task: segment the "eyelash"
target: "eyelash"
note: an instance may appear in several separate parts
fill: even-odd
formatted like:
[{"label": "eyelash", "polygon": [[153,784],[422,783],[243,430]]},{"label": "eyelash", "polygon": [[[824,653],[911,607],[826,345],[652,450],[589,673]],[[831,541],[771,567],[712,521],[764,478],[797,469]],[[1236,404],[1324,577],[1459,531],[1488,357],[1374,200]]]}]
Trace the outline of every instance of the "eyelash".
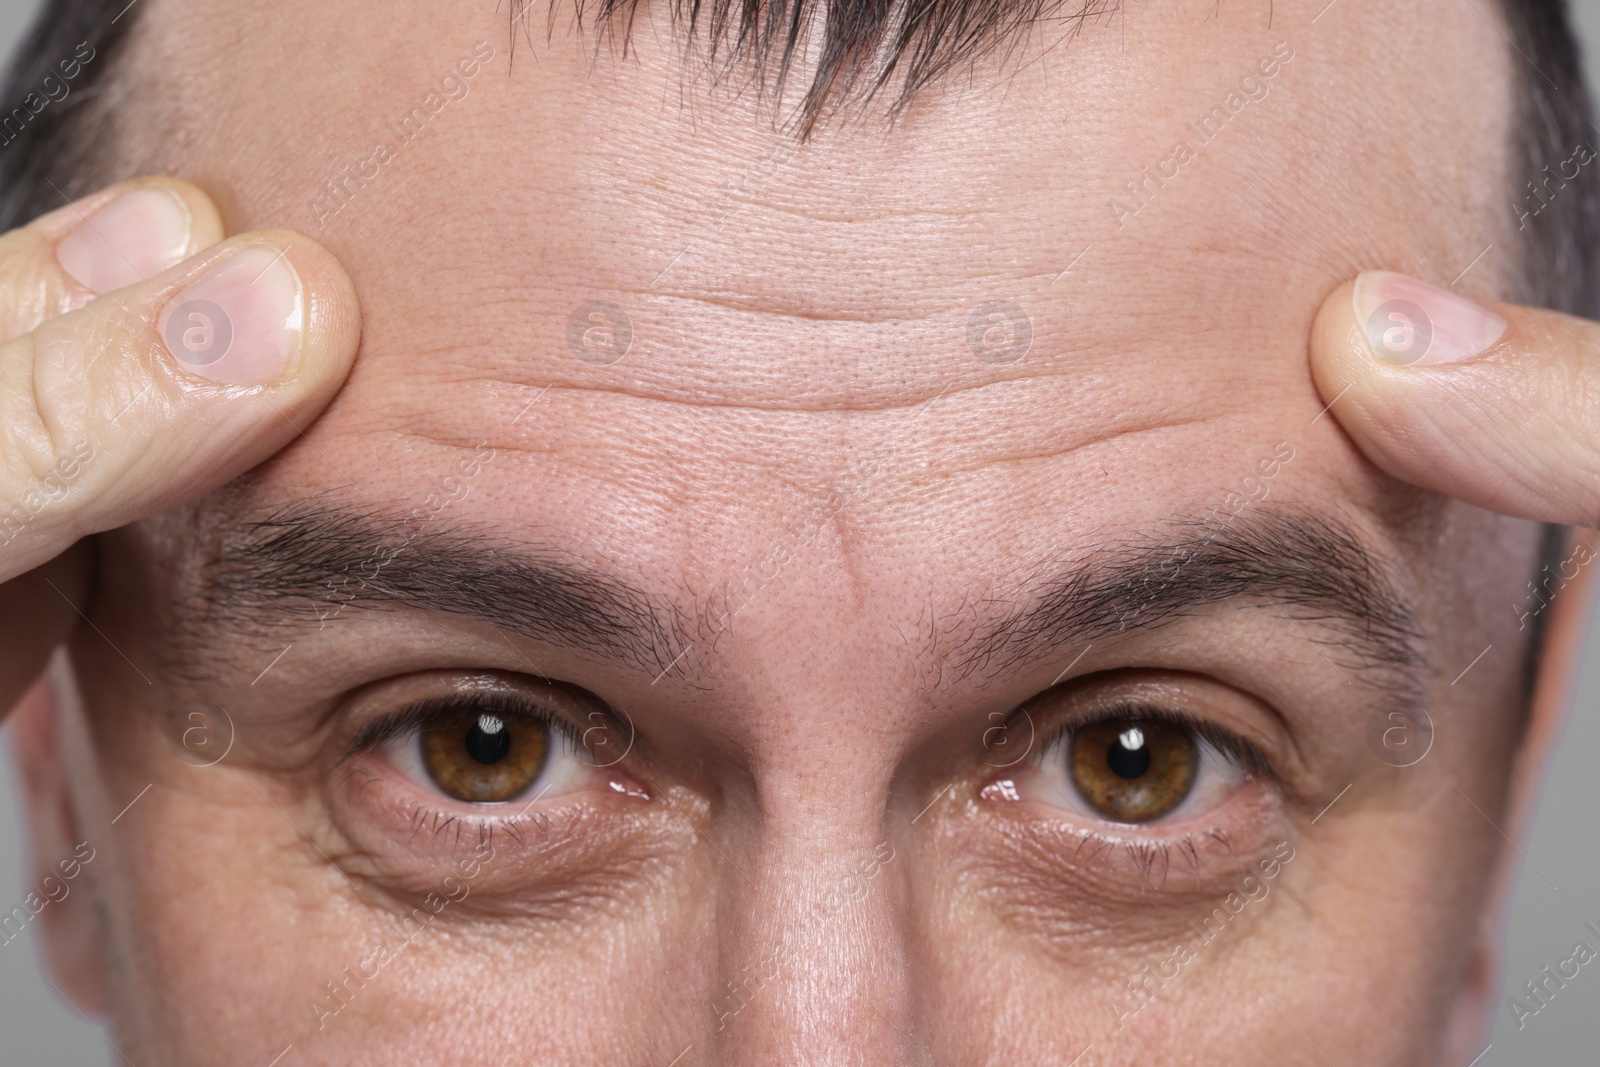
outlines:
[{"label": "eyelash", "polygon": [[1132,699],[1115,701],[1068,717],[1052,726],[1037,749],[1041,760],[1053,749],[1066,743],[1074,730],[1098,722],[1121,719],[1145,719],[1187,730],[1200,740],[1208,744],[1251,776],[1276,781],[1277,776],[1265,754],[1253,743],[1209,720],[1151,703]]},{"label": "eyelash", "polygon": [[457,693],[425,699],[367,724],[354,738],[344,759],[347,761],[395,740],[416,735],[454,715],[466,712],[489,713],[508,721],[533,722],[555,730],[576,748],[583,749],[582,733],[576,725],[534,703],[503,692]]}]

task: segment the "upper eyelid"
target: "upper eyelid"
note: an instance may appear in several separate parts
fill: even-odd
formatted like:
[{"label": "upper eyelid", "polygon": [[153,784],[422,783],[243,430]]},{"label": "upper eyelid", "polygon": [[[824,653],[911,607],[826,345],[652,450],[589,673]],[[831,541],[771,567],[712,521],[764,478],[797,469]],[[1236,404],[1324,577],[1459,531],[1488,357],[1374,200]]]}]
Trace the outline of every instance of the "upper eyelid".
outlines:
[{"label": "upper eyelid", "polygon": [[1120,698],[1073,713],[1060,716],[1058,721],[1044,730],[1044,739],[1036,748],[1041,759],[1053,748],[1066,742],[1074,730],[1092,723],[1116,718],[1141,718],[1152,719],[1186,728],[1226,758],[1235,759],[1248,773],[1277,778],[1271,762],[1258,746],[1239,734],[1207,719],[1144,699]]},{"label": "upper eyelid", "polygon": [[394,741],[413,737],[423,729],[450,713],[451,706],[495,705],[551,727],[576,748],[583,749],[582,728],[558,711],[548,709],[539,702],[520,698],[517,694],[501,690],[488,692],[446,694],[414,701],[405,707],[376,719],[361,728],[341,759],[342,763]]}]

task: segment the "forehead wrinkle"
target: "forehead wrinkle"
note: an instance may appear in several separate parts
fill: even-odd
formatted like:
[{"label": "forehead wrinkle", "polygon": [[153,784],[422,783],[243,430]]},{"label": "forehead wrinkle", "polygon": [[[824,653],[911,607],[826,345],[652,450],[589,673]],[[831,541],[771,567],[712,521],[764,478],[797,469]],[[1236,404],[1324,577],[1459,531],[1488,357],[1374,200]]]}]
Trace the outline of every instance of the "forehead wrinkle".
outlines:
[{"label": "forehead wrinkle", "polygon": [[[688,440],[693,456],[718,455],[719,440],[732,450],[722,458],[795,460],[829,434],[839,435],[838,443],[864,449],[879,442],[902,454],[932,447],[958,450],[940,457],[943,473],[960,473],[995,461],[1047,458],[1146,434],[1198,428],[1251,414],[1252,404],[1283,403],[1280,383],[1249,378],[1216,396],[1132,393],[1100,373],[1033,367],[1008,378],[924,388],[914,383],[903,400],[819,397],[816,402],[736,402],[718,397],[675,397],[640,391],[629,382],[539,385],[532,375],[519,379],[498,372],[481,374],[477,389],[458,391],[459,401],[441,409],[414,380],[387,379],[348,385],[342,407],[317,422],[310,435],[358,441],[378,431],[405,441],[468,450],[486,444],[520,453],[552,455],[578,450],[598,455],[612,449],[640,459],[665,459]],[[1309,386],[1300,395],[1308,413],[1320,405]]]},{"label": "forehead wrinkle", "polygon": [[[386,379],[423,379],[527,395],[549,388],[549,400],[608,396],[733,410],[882,411],[914,409],[942,395],[947,401],[967,393],[998,405],[1033,400],[1042,385],[1077,387],[1079,379],[1115,385],[1148,404],[1151,381],[1177,370],[1213,394],[1246,383],[1262,384],[1261,368],[1299,387],[1304,333],[1317,302],[1311,294],[1290,300],[1281,293],[1320,294],[1343,279],[1320,260],[1287,264],[1264,272],[1259,258],[1237,257],[1242,277],[1276,277],[1282,290],[1239,284],[1223,290],[1209,278],[1170,277],[1158,289],[1124,277],[1126,258],[1120,252],[1074,274],[1075,290],[1042,288],[1034,291],[1007,281],[970,280],[932,314],[862,322],[824,293],[809,311],[734,310],[708,302],[663,301],[660,295],[629,294],[615,277],[596,279],[601,302],[612,304],[630,325],[631,345],[614,364],[586,364],[567,348],[572,318],[587,306],[571,293],[539,290],[518,301],[476,299],[461,309],[461,293],[420,292],[421,276],[361,295],[381,312],[368,326],[352,384],[384,390]],[[998,300],[1012,304],[1033,335],[1028,351],[1012,363],[989,363],[973,349],[972,319],[982,305]],[[1238,369],[1236,355],[1250,349],[1272,357],[1251,363],[1255,378]],[[1340,254],[1353,275],[1364,257]]]}]

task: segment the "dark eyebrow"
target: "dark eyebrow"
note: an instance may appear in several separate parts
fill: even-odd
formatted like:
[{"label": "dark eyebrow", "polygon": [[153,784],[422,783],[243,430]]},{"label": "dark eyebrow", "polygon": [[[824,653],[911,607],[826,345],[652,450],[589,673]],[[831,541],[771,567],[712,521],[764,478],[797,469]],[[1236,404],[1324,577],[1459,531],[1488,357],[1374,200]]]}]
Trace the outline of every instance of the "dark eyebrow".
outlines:
[{"label": "dark eyebrow", "polygon": [[515,541],[472,526],[437,527],[418,519],[349,509],[301,508],[281,511],[225,534],[216,556],[202,568],[200,595],[181,608],[180,631],[220,625],[238,632],[264,634],[289,626],[322,626],[350,613],[405,606],[483,620],[521,636],[660,669],[672,656],[674,624],[643,590],[547,547]]},{"label": "dark eyebrow", "polygon": [[[1096,546],[1076,558],[1043,563],[1019,585],[1026,592],[1009,613],[968,626],[946,658],[956,676],[1005,674],[1042,659],[1069,658],[1087,644],[1133,630],[1149,630],[1224,602],[1254,599],[1293,626],[1346,677],[1361,672],[1401,699],[1419,700],[1425,689],[1421,626],[1408,598],[1352,529],[1330,516],[1260,511],[1231,521],[1189,520]],[[285,626],[319,626],[351,612],[406,606],[482,620],[525,637],[627,661],[653,672],[666,667],[687,645],[680,620],[639,588],[540,546],[506,539],[475,527],[435,527],[399,517],[349,509],[297,508],[245,524],[225,536],[218,554],[202,569],[202,594],[181,606],[178,633],[194,635],[217,625],[241,633],[276,634]]]},{"label": "dark eyebrow", "polygon": [[1388,571],[1350,528],[1334,517],[1298,512],[1259,511],[1229,520],[1182,520],[1154,533],[1136,535],[1096,547],[1078,559],[1045,564],[1020,585],[1034,593],[1001,619],[979,625],[961,643],[953,660],[958,672],[1003,673],[1045,658],[1069,657],[1084,645],[1132,630],[1148,630],[1227,601],[1253,599],[1300,631],[1349,680],[1352,673],[1378,671],[1378,684],[1420,698],[1427,664],[1417,612]]}]

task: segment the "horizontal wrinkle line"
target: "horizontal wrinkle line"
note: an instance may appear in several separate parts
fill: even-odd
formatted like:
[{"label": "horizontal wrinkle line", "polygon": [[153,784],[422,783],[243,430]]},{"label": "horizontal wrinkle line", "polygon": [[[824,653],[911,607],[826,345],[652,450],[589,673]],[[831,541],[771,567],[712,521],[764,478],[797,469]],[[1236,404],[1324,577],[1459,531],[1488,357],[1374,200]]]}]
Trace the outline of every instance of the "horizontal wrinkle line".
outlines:
[{"label": "horizontal wrinkle line", "polygon": [[742,303],[726,298],[726,294],[712,294],[696,295],[678,291],[658,290],[636,291],[636,295],[658,300],[675,300],[758,316],[767,316],[825,323],[851,323],[869,326],[930,322],[949,312],[948,307],[932,314],[912,316],[885,316],[864,312],[857,314],[827,314],[777,306],[754,306],[756,302]]},{"label": "horizontal wrinkle line", "polygon": [[[779,401],[767,403],[739,402],[714,399],[691,399],[639,392],[633,389],[599,384],[553,383],[548,386],[527,386],[534,393],[547,388],[552,394],[557,392],[609,394],[628,399],[711,409],[827,414],[836,413],[871,413],[915,410],[936,400],[940,401],[986,389],[1038,381],[1042,384],[1051,384],[1048,379],[1067,376],[1067,372],[1055,372],[1047,375],[1033,374],[976,382],[961,386],[950,386],[902,401],[880,404],[860,404],[823,406],[801,405]],[[1208,416],[1170,425],[1186,425],[1190,423],[1207,421]]]},{"label": "horizontal wrinkle line", "polygon": [[773,200],[760,200],[758,185],[756,193],[742,198],[736,194],[728,194],[725,199],[736,205],[721,217],[726,218],[748,209],[770,212],[809,223],[832,224],[850,226],[879,221],[889,221],[903,224],[925,219],[940,220],[952,219],[979,220],[988,218],[992,212],[987,206],[939,211],[928,209],[886,210],[850,217],[809,214],[802,208],[790,207]]}]

